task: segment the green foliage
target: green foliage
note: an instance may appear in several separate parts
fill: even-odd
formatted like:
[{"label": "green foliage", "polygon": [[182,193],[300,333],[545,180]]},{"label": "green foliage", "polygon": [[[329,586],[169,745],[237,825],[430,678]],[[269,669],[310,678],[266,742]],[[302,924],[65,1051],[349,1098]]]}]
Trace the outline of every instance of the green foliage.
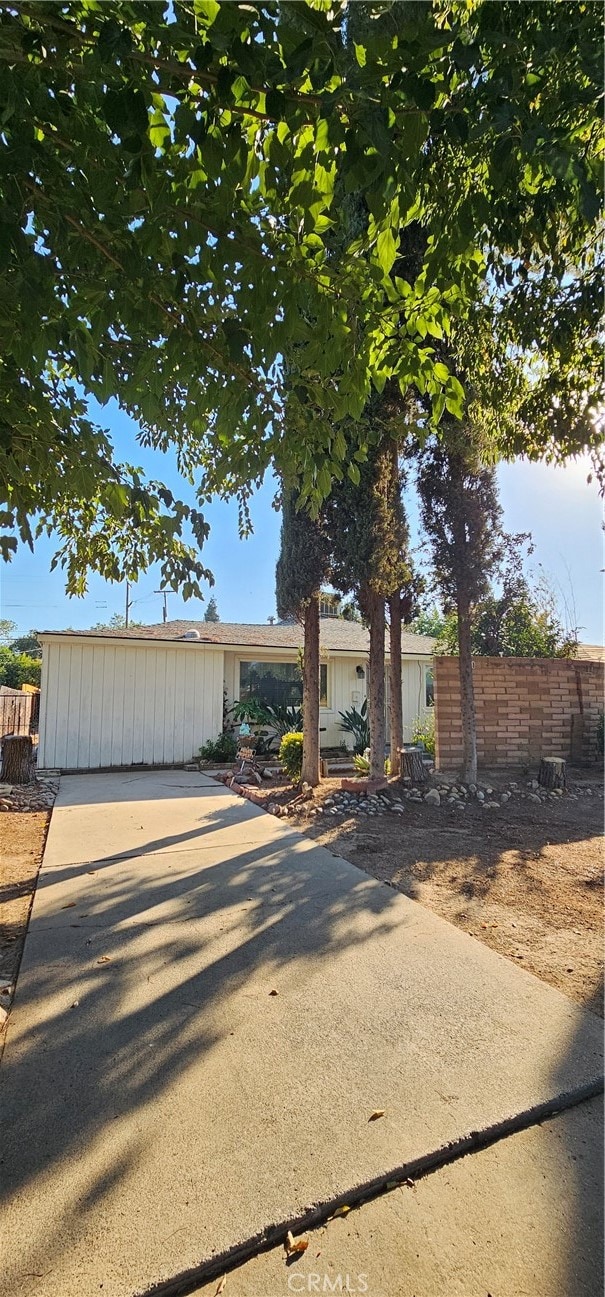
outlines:
[{"label": "green foliage", "polygon": [[408,626],[409,631],[416,634],[431,637],[441,641],[444,634],[446,619],[439,609],[434,606],[419,612],[418,612]]},{"label": "green foliage", "polygon": [[[507,453],[571,453],[600,440],[589,413],[599,403],[601,279],[595,230],[600,192],[600,11],[595,4],[565,4],[438,0],[434,4],[294,5],[92,3],[81,0],[60,7],[24,1],[0,8],[0,111],[3,145],[0,168],[1,386],[0,481],[7,484],[0,513],[0,557],[54,529],[70,592],[82,593],[89,567],[119,581],[160,560],[163,584],[190,597],[208,575],[198,556],[208,528],[200,509],[189,509],[132,465],[117,462],[109,435],[89,413],[84,398],[114,399],[140,423],[143,443],[175,450],[184,476],[204,475],[200,493],[239,494],[243,529],[249,491],[271,464],[300,490],[313,512],[347,472],[354,486],[376,429],[358,422],[373,389],[381,392],[390,376],[403,392],[413,383],[426,398],[434,419],[463,412],[465,392],[438,348],[456,321],[493,290],[492,314],[513,353],[527,357],[533,371],[518,399],[519,418],[501,434]],[[423,230],[421,266],[399,274],[404,232],[417,222]],[[335,251],[333,231],[363,188],[365,220],[351,219]],[[288,384],[283,359],[296,349],[297,383]]]},{"label": "green foliage", "polygon": [[295,617],[300,618],[308,601],[318,593],[328,574],[329,556],[328,541],[322,521],[311,518],[306,510],[297,507],[298,491],[287,491],[283,493],[282,508],[282,522],[280,538],[280,552],[276,568],[276,603],[278,614],[281,618]]},{"label": "green foliage", "polygon": [[237,744],[235,739],[232,734],[224,732],[215,740],[210,740],[200,748],[200,756],[206,760],[218,762],[232,762],[235,758],[237,750]]},{"label": "green foliage", "polygon": [[417,717],[414,722],[412,729],[412,742],[415,744],[422,744],[429,755],[434,758],[435,754],[435,714],[433,709],[422,717]]},{"label": "green foliage", "polygon": [[282,737],[279,750],[279,759],[293,784],[300,783],[303,755],[303,732],[289,732]]},{"label": "green foliage", "polygon": [[34,658],[40,658],[42,654],[41,644],[35,631],[32,631],[27,635],[15,638],[11,641],[10,646],[13,652],[21,653],[25,653]]},{"label": "green foliage", "polygon": [[[384,439],[361,464],[356,465],[355,480],[348,476],[335,486],[324,510],[332,547],[332,580],[337,589],[346,592],[353,591],[362,612],[366,612],[369,591],[386,597],[403,586],[409,574],[407,555],[407,527],[401,500],[401,485],[395,443]],[[364,417],[370,425],[380,397],[367,406]]]},{"label": "green foliage", "polygon": [[[500,657],[573,657],[577,650],[577,631],[565,629],[557,610],[556,601],[546,582],[538,580],[531,583],[521,570],[521,555],[512,553],[523,537],[504,538],[509,556],[499,579],[500,587],[498,591],[492,589],[473,609],[470,622],[471,651],[473,655]],[[444,618],[436,649],[438,653],[456,654],[458,650],[458,624],[456,614],[452,613]]]},{"label": "green foliage", "polygon": [[302,707],[294,706],[262,705],[262,723],[271,726],[277,737],[282,737],[289,733],[301,731],[303,722]]},{"label": "green foliage", "polygon": [[488,594],[490,574],[494,573],[503,556],[501,517],[494,468],[482,462],[480,448],[473,442],[470,430],[452,426],[451,421],[447,424],[450,434],[449,445],[431,438],[421,454],[418,473],[422,523],[430,543],[435,576],[446,612],[450,612],[462,597],[472,605]]},{"label": "green foliage", "polygon": [[13,643],[14,633],[17,629],[17,623],[8,618],[0,618],[0,645],[9,645]]},{"label": "green foliage", "polygon": [[19,689],[25,684],[40,686],[41,676],[41,661],[32,657],[25,653],[18,653],[7,647],[0,646],[0,683],[14,689]]},{"label": "green foliage", "polygon": [[216,623],[220,622],[220,618],[215,597],[211,595],[204,616],[203,621],[207,623]]},{"label": "green foliage", "polygon": [[[126,629],[126,619],[124,614],[118,613],[114,613],[107,622],[98,622],[90,629],[99,630],[119,630]],[[129,617],[129,628],[141,627],[144,623]]]},{"label": "green foliage", "polygon": [[343,712],[338,712],[341,719],[339,726],[340,730],[353,736],[354,740],[354,752],[359,755],[363,753],[370,744],[370,736],[369,721],[367,713],[367,699],[363,699],[360,709],[353,707]]},{"label": "green foliage", "polygon": [[247,700],[235,701],[230,710],[233,721],[237,724],[245,723],[254,724],[263,724],[265,720],[266,710],[263,704],[257,699],[253,697]]}]

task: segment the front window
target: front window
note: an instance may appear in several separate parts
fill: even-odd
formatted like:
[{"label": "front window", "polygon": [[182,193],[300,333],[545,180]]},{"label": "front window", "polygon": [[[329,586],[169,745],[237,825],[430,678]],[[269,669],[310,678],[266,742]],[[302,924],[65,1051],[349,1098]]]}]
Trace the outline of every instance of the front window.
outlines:
[{"label": "front window", "polygon": [[[299,706],[302,701],[302,680],[300,668],[296,662],[281,663],[275,662],[241,661],[240,666],[240,686],[239,699],[243,701],[254,698],[269,706]],[[327,707],[327,664],[321,664],[320,669],[320,706]]]}]

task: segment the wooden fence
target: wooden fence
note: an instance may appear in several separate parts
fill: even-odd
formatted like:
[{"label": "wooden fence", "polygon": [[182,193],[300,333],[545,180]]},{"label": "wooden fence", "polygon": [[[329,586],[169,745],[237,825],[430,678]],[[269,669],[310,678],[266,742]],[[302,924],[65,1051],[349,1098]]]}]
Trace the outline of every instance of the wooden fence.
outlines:
[{"label": "wooden fence", "polygon": [[27,735],[37,733],[38,728],[40,701],[40,693],[24,692],[10,689],[5,686],[0,686],[0,740],[8,735]]}]

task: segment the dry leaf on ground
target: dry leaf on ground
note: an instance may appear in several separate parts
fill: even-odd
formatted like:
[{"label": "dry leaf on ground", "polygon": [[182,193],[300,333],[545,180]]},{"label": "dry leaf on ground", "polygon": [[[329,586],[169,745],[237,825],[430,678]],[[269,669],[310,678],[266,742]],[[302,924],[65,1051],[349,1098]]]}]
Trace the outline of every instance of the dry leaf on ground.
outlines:
[{"label": "dry leaf on ground", "polygon": [[295,1239],[291,1231],[288,1231],[284,1245],[287,1256],[293,1256],[303,1253],[308,1247],[308,1239],[302,1238]]},{"label": "dry leaf on ground", "polygon": [[370,1116],[368,1120],[371,1122],[377,1120],[385,1115],[385,1110],[375,1110]]},{"label": "dry leaf on ground", "polygon": [[215,1297],[219,1297],[225,1288],[227,1280],[227,1276],[228,1275],[224,1274],[221,1279],[215,1292]]}]

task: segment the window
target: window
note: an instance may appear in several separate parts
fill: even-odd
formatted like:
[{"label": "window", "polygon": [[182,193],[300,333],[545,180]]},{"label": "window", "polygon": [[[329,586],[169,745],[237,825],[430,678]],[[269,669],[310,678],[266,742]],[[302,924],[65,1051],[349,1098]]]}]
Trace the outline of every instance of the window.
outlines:
[{"label": "window", "polygon": [[[298,706],[302,701],[302,680],[300,668],[296,662],[284,663],[274,662],[240,661],[240,684],[239,699],[243,701],[253,697],[270,706]],[[320,664],[320,706],[327,707],[327,664]]]},{"label": "window", "polygon": [[425,705],[431,708],[434,704],[434,680],[433,669],[429,667],[430,668],[425,668]]}]

